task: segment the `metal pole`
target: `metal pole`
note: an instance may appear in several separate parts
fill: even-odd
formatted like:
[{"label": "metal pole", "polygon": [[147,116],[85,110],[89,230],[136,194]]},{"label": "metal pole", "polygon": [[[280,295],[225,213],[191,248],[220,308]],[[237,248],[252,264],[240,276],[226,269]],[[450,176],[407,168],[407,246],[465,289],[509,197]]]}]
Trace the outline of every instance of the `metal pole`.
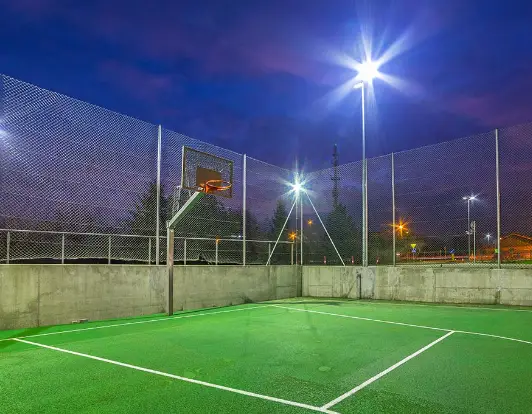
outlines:
[{"label": "metal pole", "polygon": [[157,189],[156,212],[156,265],[159,265],[160,247],[160,210],[161,176],[161,155],[162,133],[162,127],[160,124],[158,127],[158,135],[157,158]]},{"label": "metal pole", "polygon": [[108,264],[111,264],[111,236],[109,236],[108,239]]},{"label": "metal pole", "polygon": [[167,312],[169,316],[173,315],[173,282],[174,260],[174,230],[169,228],[167,230],[167,271],[168,275],[167,304]]},{"label": "metal pole", "polygon": [[152,245],[151,238],[148,238],[148,264],[151,264],[151,253]]},{"label": "metal pole", "polygon": [[7,232],[6,249],[6,264],[9,264],[10,260],[10,232]]},{"label": "metal pole", "polygon": [[300,193],[299,198],[300,196],[300,226],[301,230],[300,247],[300,255],[301,259],[300,264],[303,265],[303,230],[304,226],[303,221],[303,200]]},{"label": "metal pole", "polygon": [[65,260],[65,235],[66,234],[62,233],[61,251],[61,264],[64,264]]},{"label": "metal pole", "polygon": [[182,260],[184,260],[184,264],[186,267],[187,263],[187,239],[184,239],[184,257],[183,255],[184,259]]},{"label": "metal pole", "polygon": [[496,153],[496,187],[497,195],[496,193],[497,215],[497,262],[498,268],[501,268],[501,247],[500,243],[501,237],[501,216],[500,193],[500,179],[499,150],[499,131],[497,128],[495,131]]},{"label": "metal pole", "polygon": [[247,177],[247,156],[245,153],[243,156],[243,208],[242,212],[243,216],[243,221],[242,226],[243,230],[242,241],[243,239],[242,252],[242,256],[243,257],[242,262],[244,267],[246,264],[246,233],[247,229],[246,224],[247,219],[246,202]]},{"label": "metal pole", "polygon": [[268,260],[267,264],[268,266],[270,261],[271,255],[271,243],[268,243],[268,256],[269,260]]},{"label": "metal pole", "polygon": [[219,241],[217,238],[215,241],[215,265],[218,265],[218,253]]},{"label": "metal pole", "polygon": [[295,197],[295,222],[296,238],[294,239],[295,247],[295,262],[296,266],[298,264],[299,252],[299,245],[297,242],[297,236],[299,236],[298,226],[299,224],[298,214],[299,210],[298,205],[299,207],[299,197],[297,194]]},{"label": "metal pole", "polygon": [[362,263],[364,267],[368,266],[368,218],[367,187],[367,171],[366,148],[366,137],[365,114],[365,83],[362,83],[361,91],[362,101],[362,194],[363,208],[362,221],[363,219],[362,228]]},{"label": "metal pole", "polygon": [[468,262],[470,261],[471,257],[471,241],[470,243],[471,235],[471,231],[470,212],[470,198],[468,198],[467,201],[467,211],[468,229],[467,233],[468,237]]},{"label": "metal pole", "polygon": [[294,263],[294,243],[291,243],[291,259],[290,264],[293,265]]},{"label": "metal pole", "polygon": [[475,264],[476,262],[476,221],[474,221],[472,222],[473,238],[473,260]]},{"label": "metal pole", "polygon": [[392,220],[393,246],[392,250],[393,254],[393,266],[396,266],[396,217],[395,194],[395,179],[394,156],[394,152],[391,155],[391,163],[392,197]]}]

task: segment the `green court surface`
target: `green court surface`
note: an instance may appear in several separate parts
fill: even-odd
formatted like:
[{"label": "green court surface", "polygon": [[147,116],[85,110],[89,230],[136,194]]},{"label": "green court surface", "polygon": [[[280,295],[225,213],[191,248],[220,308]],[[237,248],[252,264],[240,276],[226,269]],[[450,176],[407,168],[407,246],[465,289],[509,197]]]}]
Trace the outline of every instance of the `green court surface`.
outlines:
[{"label": "green court surface", "polygon": [[294,413],[313,412],[366,413],[388,412],[423,413],[524,413],[532,411],[532,311],[497,307],[467,307],[324,299],[296,299],[179,313],[172,317],[158,316],[24,330],[0,332],[0,412],[93,413],[171,412],[194,413]]}]

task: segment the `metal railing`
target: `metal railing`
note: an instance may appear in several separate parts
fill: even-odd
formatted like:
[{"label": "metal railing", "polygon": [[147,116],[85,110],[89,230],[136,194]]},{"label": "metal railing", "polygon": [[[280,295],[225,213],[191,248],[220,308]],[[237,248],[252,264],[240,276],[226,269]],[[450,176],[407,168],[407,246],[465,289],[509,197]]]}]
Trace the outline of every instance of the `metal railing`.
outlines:
[{"label": "metal railing", "polygon": [[[155,242],[157,237],[139,235],[48,231],[32,230],[0,229],[0,263],[8,264],[21,263],[62,263],[135,263],[156,264]],[[184,265],[202,263],[218,265],[223,264],[241,264],[232,262],[231,258],[234,252],[241,251],[244,240],[229,238],[181,237],[176,237],[176,246],[175,261]],[[264,240],[248,240],[248,264],[265,264],[276,241]],[[294,264],[293,242],[279,242],[287,246],[289,251],[277,253],[275,263],[280,264]],[[161,247],[166,244],[166,237],[160,236]],[[161,257],[161,262],[167,260]]]}]

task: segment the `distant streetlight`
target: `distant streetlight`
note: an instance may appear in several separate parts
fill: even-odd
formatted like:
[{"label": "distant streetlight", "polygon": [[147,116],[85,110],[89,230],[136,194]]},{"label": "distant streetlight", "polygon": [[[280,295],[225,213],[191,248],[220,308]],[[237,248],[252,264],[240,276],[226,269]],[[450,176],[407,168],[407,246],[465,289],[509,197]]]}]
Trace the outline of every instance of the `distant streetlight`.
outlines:
[{"label": "distant streetlight", "polygon": [[461,199],[467,201],[467,216],[468,228],[467,232],[468,238],[468,260],[470,260],[471,254],[471,232],[470,211],[470,205],[472,201],[477,200],[475,196],[471,195],[472,196],[465,196]]},{"label": "distant streetlight", "polygon": [[400,233],[400,237],[403,237],[403,233],[404,231],[407,235],[408,234],[407,223],[402,223],[404,222],[400,221],[399,224],[395,225],[395,227]]},{"label": "distant streetlight", "polygon": [[368,265],[368,210],[367,191],[367,172],[366,149],[365,107],[365,97],[366,85],[379,75],[379,64],[369,59],[356,67],[358,74],[356,78],[358,81],[352,88],[361,90],[362,103],[361,107],[362,119],[362,162],[363,166],[362,179],[362,198],[363,204],[362,213],[362,239],[363,252],[362,257],[363,267]]},{"label": "distant streetlight", "polygon": [[492,237],[488,232],[485,236],[485,237],[487,240],[488,246],[490,243],[490,238]]},{"label": "distant streetlight", "polygon": [[402,224],[401,223],[398,227],[398,228],[400,231],[401,238],[403,235],[404,225]]},{"label": "distant streetlight", "polygon": [[308,226],[312,226],[313,224],[313,220],[312,219],[308,219],[307,224]]},{"label": "distant streetlight", "polygon": [[289,233],[289,236],[290,240],[294,241],[296,238],[297,237],[296,232],[293,232]]}]

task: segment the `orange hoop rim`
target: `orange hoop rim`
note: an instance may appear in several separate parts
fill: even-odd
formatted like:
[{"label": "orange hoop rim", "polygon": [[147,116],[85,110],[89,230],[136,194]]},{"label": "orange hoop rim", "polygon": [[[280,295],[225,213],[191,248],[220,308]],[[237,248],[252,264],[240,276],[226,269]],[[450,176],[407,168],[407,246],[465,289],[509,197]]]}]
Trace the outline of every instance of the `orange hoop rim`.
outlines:
[{"label": "orange hoop rim", "polygon": [[228,181],[216,179],[214,180],[209,180],[205,183],[204,187],[204,191],[207,193],[220,191],[224,191],[228,190],[232,188],[232,184]]}]

